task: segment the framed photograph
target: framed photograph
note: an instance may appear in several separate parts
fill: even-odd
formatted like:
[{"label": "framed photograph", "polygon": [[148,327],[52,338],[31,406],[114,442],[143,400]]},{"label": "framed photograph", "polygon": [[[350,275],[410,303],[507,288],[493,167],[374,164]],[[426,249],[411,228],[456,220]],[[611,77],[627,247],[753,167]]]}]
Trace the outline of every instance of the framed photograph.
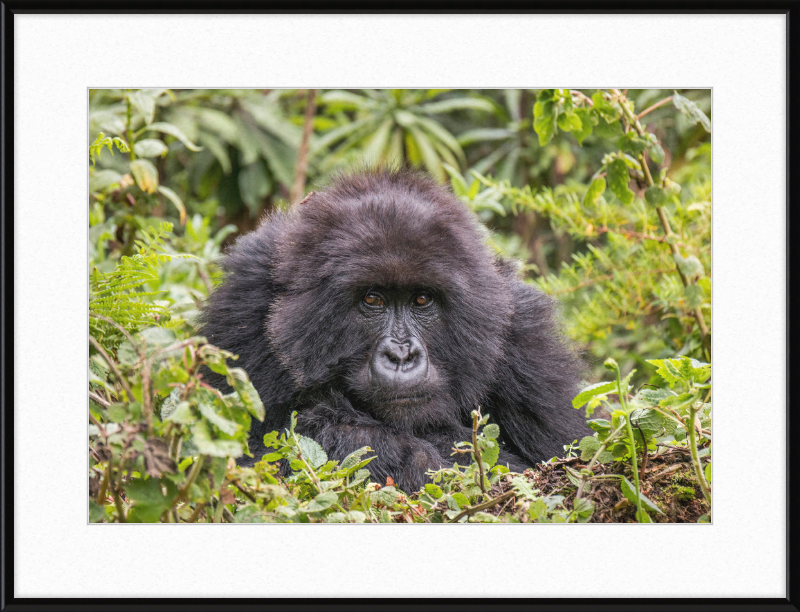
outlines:
[{"label": "framed photograph", "polygon": [[794,610],[790,498],[798,488],[789,416],[788,263],[791,125],[791,11],[797,3],[678,7],[603,5],[530,8],[527,12],[291,12],[273,7],[87,6],[75,9],[2,2],[3,446],[2,609],[217,608],[267,609],[480,608],[563,610]]}]

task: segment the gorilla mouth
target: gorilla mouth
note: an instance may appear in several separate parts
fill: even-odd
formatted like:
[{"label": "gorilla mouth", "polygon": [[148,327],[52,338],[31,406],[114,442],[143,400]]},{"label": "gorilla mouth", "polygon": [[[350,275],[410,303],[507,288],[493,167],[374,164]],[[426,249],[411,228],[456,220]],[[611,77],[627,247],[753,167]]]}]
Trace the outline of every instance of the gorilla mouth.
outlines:
[{"label": "gorilla mouth", "polygon": [[406,395],[384,399],[384,403],[394,406],[401,405],[406,405],[425,404],[429,403],[432,398],[430,395]]}]

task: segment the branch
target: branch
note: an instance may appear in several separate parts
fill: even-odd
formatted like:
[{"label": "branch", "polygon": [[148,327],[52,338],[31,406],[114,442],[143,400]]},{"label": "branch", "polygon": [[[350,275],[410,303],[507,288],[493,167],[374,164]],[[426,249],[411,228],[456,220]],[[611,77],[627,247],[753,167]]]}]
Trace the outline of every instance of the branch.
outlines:
[{"label": "branch", "polygon": [[316,112],[317,104],[317,89],[309,89],[307,92],[307,100],[304,119],[304,124],[301,143],[298,152],[296,165],[294,182],[290,194],[290,202],[294,202],[300,199],[304,191],[308,164],[308,159],[309,143],[313,129],[313,120]]},{"label": "branch", "polygon": [[640,119],[652,111],[669,102],[673,100],[673,96],[671,95],[665,98],[649,107],[637,115],[637,119]]},{"label": "branch", "polygon": [[[653,236],[643,233],[625,230],[617,230],[606,227],[598,227],[596,230],[598,234],[607,233],[616,233],[628,237],[654,241],[665,243],[668,241],[666,237]],[[674,244],[685,249],[696,250],[696,248],[681,242],[675,242]]]},{"label": "branch", "polygon": [[480,412],[475,409],[472,413],[473,420],[472,433],[473,454],[479,468],[480,482],[480,488],[485,497],[487,494],[484,481],[485,477],[483,466],[480,453],[477,442],[477,430],[480,417]]},{"label": "branch", "polygon": [[459,519],[466,515],[471,515],[479,511],[490,508],[515,496],[515,490],[511,490],[498,497],[478,505],[466,508],[449,522],[453,523],[458,522]]}]

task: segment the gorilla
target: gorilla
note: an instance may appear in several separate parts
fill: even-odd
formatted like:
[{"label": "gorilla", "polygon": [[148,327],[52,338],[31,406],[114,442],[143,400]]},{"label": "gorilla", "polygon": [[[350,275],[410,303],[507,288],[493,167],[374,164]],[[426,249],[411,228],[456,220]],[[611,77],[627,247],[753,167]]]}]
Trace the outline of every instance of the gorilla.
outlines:
[{"label": "gorilla", "polygon": [[[571,406],[580,370],[580,360],[560,333],[553,300],[521,279],[517,263],[490,254],[483,225],[463,204],[426,174],[407,169],[374,169],[338,176],[324,190],[312,193],[288,212],[273,212],[254,232],[240,237],[222,260],[224,280],[209,298],[202,313],[202,333],[210,342],[237,354],[267,409],[264,422],[253,421],[249,445],[254,457],[242,457],[239,463],[250,466],[264,455],[263,434],[288,427],[291,411],[297,411],[297,432],[315,439],[332,459],[341,460],[359,447],[370,446],[378,456],[368,465],[373,478],[382,482],[389,476],[406,492],[416,491],[427,481],[426,470],[472,461],[470,454],[451,456],[454,442],[471,439],[471,411],[479,407],[501,427],[500,463],[519,473],[536,462],[557,454],[586,428],[582,415]],[[207,379],[222,390],[230,391],[222,378],[208,372]]]}]

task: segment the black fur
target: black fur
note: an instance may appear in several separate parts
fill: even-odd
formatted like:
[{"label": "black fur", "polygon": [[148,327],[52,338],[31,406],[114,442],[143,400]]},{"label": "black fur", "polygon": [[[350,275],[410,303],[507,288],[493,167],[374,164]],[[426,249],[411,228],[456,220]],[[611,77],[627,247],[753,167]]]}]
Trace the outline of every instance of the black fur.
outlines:
[{"label": "black fur", "polygon": [[[411,171],[374,170],[340,177],[287,213],[272,213],[257,230],[240,238],[222,261],[226,277],[204,307],[202,332],[210,342],[238,354],[268,411],[264,423],[254,422],[249,446],[255,457],[240,460],[250,464],[264,455],[263,433],[287,428],[290,412],[298,410],[298,431],[317,440],[334,460],[368,444],[379,456],[368,466],[375,479],[393,478],[405,491],[417,490],[426,480],[425,471],[469,459],[450,456],[453,442],[470,439],[470,412],[479,406],[500,426],[505,446],[499,460],[517,471],[562,452],[562,446],[580,435],[585,426],[581,414],[571,407],[580,363],[560,335],[551,298],[521,280],[512,262],[493,257],[486,248],[483,227],[461,202],[427,176]],[[212,383],[225,389],[224,380],[209,374]],[[392,354],[398,342],[406,344]]]}]

